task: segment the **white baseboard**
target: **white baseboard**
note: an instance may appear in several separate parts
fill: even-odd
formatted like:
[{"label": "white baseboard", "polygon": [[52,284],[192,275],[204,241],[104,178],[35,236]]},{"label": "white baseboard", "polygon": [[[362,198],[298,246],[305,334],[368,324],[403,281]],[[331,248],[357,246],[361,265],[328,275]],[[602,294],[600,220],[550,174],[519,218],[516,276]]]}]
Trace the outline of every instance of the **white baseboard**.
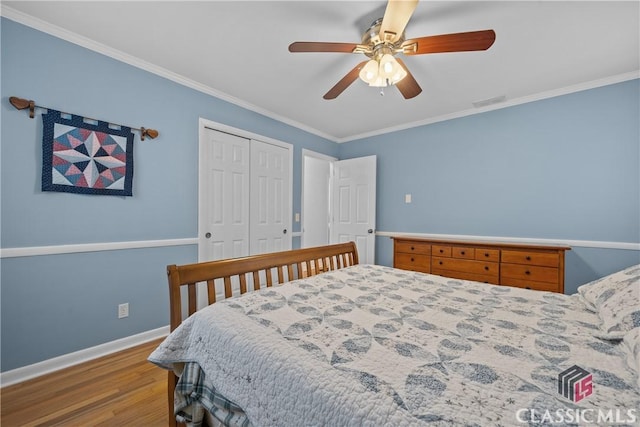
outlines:
[{"label": "white baseboard", "polygon": [[169,326],[163,327],[137,334],[64,355],[26,366],[0,373],[0,387],[4,387],[15,384],[72,366],[120,351],[154,340],[167,336],[169,332]]}]

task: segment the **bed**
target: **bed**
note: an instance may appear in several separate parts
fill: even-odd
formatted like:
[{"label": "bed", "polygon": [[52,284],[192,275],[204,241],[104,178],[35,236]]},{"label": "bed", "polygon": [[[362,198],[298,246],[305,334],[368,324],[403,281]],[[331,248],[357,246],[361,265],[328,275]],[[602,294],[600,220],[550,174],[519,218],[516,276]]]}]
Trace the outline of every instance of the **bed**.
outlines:
[{"label": "bed", "polygon": [[[271,426],[423,425],[428,426],[480,425],[571,425],[594,424],[637,425],[639,420],[640,320],[640,264],[580,287],[578,294],[566,295],[478,283],[380,266],[359,264],[354,243],[336,245],[182,266],[169,266],[172,334],[148,357],[152,363],[169,370],[170,418],[198,427],[205,419],[208,424]],[[195,300],[199,281],[209,305],[199,310]],[[216,303],[216,281],[227,297]]]}]

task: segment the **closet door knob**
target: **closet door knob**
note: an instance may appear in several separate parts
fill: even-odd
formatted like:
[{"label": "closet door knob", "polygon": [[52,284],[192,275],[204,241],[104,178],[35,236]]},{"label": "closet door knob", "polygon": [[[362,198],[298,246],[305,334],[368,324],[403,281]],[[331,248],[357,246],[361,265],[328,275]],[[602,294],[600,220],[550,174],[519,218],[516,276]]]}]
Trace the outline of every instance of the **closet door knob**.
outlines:
[{"label": "closet door knob", "polygon": [[209,239],[212,236],[210,232],[208,232],[205,234],[205,238]]},{"label": "closet door knob", "polygon": [[287,233],[287,229],[283,229],[283,234],[286,234]]}]

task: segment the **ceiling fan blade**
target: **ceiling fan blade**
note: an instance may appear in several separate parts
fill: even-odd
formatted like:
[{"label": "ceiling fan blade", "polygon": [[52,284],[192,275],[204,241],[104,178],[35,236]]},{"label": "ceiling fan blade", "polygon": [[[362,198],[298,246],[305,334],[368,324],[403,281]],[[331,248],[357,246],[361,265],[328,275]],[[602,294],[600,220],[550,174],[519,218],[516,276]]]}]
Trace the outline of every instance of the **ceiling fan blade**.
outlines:
[{"label": "ceiling fan blade", "polygon": [[338,96],[359,77],[359,73],[362,68],[369,61],[363,61],[357,65],[350,71],[332,88],[322,97],[327,100],[334,99]]},{"label": "ceiling fan blade", "polygon": [[321,42],[295,42],[289,45],[289,51],[293,53],[304,52],[324,52],[347,53],[352,53],[359,44],[351,43],[343,43]]},{"label": "ceiling fan blade", "polygon": [[414,55],[434,53],[487,50],[495,42],[495,32],[492,30],[476,31],[423,37],[406,40],[402,45],[404,55]]},{"label": "ceiling fan blade", "polygon": [[417,5],[418,0],[389,0],[385,12],[382,23],[381,24],[379,36],[382,41],[386,41],[394,43],[402,36],[406,26],[412,15]]},{"label": "ceiling fan blade", "polygon": [[422,89],[417,82],[411,73],[408,69],[406,65],[400,58],[396,58],[397,62],[403,67],[407,74],[404,78],[395,84],[405,99],[409,99],[414,97],[421,93]]}]

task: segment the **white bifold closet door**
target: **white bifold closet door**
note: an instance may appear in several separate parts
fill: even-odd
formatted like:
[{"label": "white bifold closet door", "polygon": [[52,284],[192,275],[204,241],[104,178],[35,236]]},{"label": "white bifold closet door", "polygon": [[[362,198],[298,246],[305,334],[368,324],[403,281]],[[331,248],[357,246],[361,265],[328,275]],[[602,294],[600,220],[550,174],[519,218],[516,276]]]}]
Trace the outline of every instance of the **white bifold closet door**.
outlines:
[{"label": "white bifold closet door", "polygon": [[205,128],[200,160],[199,261],[229,258],[274,251],[291,249],[290,216],[290,154],[287,148],[211,129]]},{"label": "white bifold closet door", "polygon": [[291,249],[290,213],[288,209],[289,189],[289,154],[287,150],[279,146],[252,140],[250,146],[250,204],[249,208],[250,228],[249,232],[250,240],[250,254],[258,254]]}]

